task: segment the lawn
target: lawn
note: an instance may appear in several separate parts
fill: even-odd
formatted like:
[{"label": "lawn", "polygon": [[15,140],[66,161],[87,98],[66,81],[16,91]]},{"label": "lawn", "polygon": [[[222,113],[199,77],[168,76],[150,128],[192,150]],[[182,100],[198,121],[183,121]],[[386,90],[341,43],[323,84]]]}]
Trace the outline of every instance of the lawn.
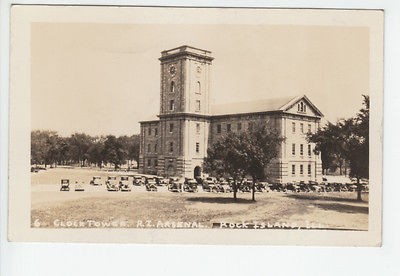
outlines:
[{"label": "lawn", "polygon": [[233,201],[232,194],[210,193],[200,191],[196,193],[174,193],[167,191],[166,187],[160,187],[158,192],[147,192],[144,187],[133,187],[132,192],[107,192],[104,186],[93,187],[87,184],[84,192],[76,192],[72,189],[68,192],[59,192],[60,179],[67,177],[79,179],[87,183],[92,175],[104,175],[108,173],[100,173],[87,170],[72,170],[55,169],[32,175],[32,208],[31,212],[32,226],[48,227],[52,228],[57,227],[178,227],[185,223],[192,223],[183,227],[212,227],[214,223],[263,223],[277,225],[289,224],[304,227],[311,226],[316,228],[337,229],[368,230],[368,194],[363,194],[363,202],[355,202],[356,194],[347,192],[338,193],[286,193],[280,192],[256,193],[256,202],[251,201],[251,193],[239,193],[237,202]]}]

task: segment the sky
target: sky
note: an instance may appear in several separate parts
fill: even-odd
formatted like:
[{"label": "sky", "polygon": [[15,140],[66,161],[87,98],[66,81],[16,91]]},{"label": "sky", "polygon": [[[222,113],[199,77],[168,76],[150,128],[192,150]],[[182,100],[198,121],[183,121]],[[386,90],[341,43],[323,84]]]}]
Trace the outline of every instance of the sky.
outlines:
[{"label": "sky", "polygon": [[369,29],[365,27],[278,25],[185,25],[70,23],[31,23],[31,128],[53,130],[64,136],[77,132],[84,132],[91,135],[130,135],[139,133],[139,121],[153,117],[159,112],[160,82],[160,61],[161,51],[184,45],[210,50],[214,59],[211,74],[211,104],[248,101],[305,94],[325,116],[324,120],[333,121],[354,116],[361,107],[363,94],[369,94]]}]

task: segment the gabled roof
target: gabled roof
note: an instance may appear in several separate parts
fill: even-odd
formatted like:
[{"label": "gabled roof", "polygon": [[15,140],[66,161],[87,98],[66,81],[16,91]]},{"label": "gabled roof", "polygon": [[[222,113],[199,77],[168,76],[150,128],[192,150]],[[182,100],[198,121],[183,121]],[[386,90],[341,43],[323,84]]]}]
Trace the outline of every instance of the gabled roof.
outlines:
[{"label": "gabled roof", "polygon": [[274,98],[254,101],[231,103],[211,106],[211,112],[212,116],[218,116],[232,114],[257,113],[257,112],[286,111],[289,109],[299,101],[302,100],[306,101],[314,110],[318,115],[322,117],[323,115],[311,102],[305,95],[294,96],[288,97]]}]

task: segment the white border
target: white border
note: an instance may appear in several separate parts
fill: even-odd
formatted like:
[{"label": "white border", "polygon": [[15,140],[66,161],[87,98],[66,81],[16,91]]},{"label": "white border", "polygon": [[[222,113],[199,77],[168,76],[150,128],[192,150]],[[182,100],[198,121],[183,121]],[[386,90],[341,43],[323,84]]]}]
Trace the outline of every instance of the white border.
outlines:
[{"label": "white border", "polygon": [[[1,77],[0,81],[1,89],[1,160],[1,185],[0,190],[1,212],[1,261],[0,266],[2,275],[104,275],[117,274],[130,271],[130,274],[166,274],[177,275],[190,273],[194,275],[205,274],[256,274],[313,275],[331,275],[340,273],[340,275],[399,275],[398,251],[399,245],[398,233],[399,187],[395,172],[395,161],[400,162],[400,157],[397,148],[398,128],[394,127],[399,120],[399,86],[400,59],[399,55],[400,43],[399,38],[400,14],[399,9],[400,3],[395,1],[359,1],[300,1],[238,2],[228,1],[216,3],[208,2],[167,2],[172,5],[257,6],[336,8],[385,8],[385,91],[384,180],[384,211],[383,248],[318,248],[308,247],[290,248],[286,247],[212,246],[163,246],[92,244],[53,244],[11,243],[6,242],[7,202],[7,181],[8,77],[8,44],[9,38],[8,29],[9,1],[1,2]],[[80,1],[81,4],[106,4],[105,1]],[[145,3],[136,1],[136,4],[161,4],[157,1],[149,1]],[[113,3],[124,4],[133,3],[126,1],[118,1]],[[21,1],[18,3],[34,3],[31,1]],[[70,4],[77,3],[74,1],[64,1]],[[109,263],[113,260],[127,260]],[[46,3],[44,0],[35,3]]]}]

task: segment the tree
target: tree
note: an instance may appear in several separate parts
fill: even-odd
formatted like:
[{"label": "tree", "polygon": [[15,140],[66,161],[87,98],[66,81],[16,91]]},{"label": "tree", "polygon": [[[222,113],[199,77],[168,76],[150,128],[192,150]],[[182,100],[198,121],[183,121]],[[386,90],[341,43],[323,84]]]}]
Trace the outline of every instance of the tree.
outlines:
[{"label": "tree", "polygon": [[363,107],[355,117],[347,120],[344,125],[344,131],[346,134],[348,143],[346,155],[349,161],[350,165],[350,177],[353,177],[357,179],[357,200],[361,201],[362,200],[361,196],[362,186],[360,182],[361,178],[369,178],[369,106],[370,108],[369,96],[363,95]]},{"label": "tree", "polygon": [[44,164],[44,166],[55,164],[60,158],[60,151],[61,141],[59,137],[57,133],[58,132],[45,130],[45,131],[36,130],[31,132],[31,164]]},{"label": "tree", "polygon": [[105,158],[103,154],[104,148],[105,137],[98,137],[96,138],[95,138],[93,143],[92,143],[88,149],[87,154],[88,152],[88,161],[97,165],[101,170],[103,163],[104,161],[105,163]]},{"label": "tree", "polygon": [[69,148],[69,153],[71,160],[75,161],[75,162],[80,164],[80,166],[85,166],[85,161],[87,160],[88,156],[88,150],[91,145],[93,141],[92,137],[86,134],[82,133],[74,133],[76,134],[72,134],[68,141],[70,149]]},{"label": "tree", "polygon": [[268,164],[275,158],[276,158],[279,152],[279,146],[284,139],[281,137],[277,131],[266,129],[268,128],[264,125],[260,123],[256,124],[250,132],[245,132],[245,137],[243,146],[246,152],[245,157],[246,157],[245,168],[246,173],[252,177],[252,200],[255,201],[255,184],[256,182],[266,178],[267,171],[266,170]]},{"label": "tree", "polygon": [[[321,152],[322,158],[327,156],[331,158],[329,161],[337,159],[343,160],[344,164],[347,160],[350,167],[350,177],[353,177],[357,179],[357,199],[361,201],[361,193],[362,187],[360,181],[361,178],[369,178],[369,96],[363,95],[363,106],[355,117],[348,119],[339,121],[335,124],[328,123],[325,127],[313,134],[308,134],[308,140],[316,144],[315,150]],[[327,168],[327,164],[324,165],[324,158],[323,159],[323,168]]]},{"label": "tree", "polygon": [[255,185],[256,181],[266,178],[266,168],[272,159],[276,157],[279,151],[279,145],[283,140],[277,132],[268,130],[262,123],[254,125],[252,130],[247,132],[235,133],[230,133],[220,139],[209,148],[204,163],[205,171],[211,173],[221,176],[227,175],[233,178],[233,191],[235,201],[237,197],[237,191],[240,186],[243,179],[246,175],[252,176],[252,200],[255,201]]},{"label": "tree", "polygon": [[233,182],[232,186],[233,190],[233,195],[235,202],[237,199],[237,192],[240,184],[246,174],[245,170],[244,165],[246,161],[246,153],[243,146],[245,137],[243,134],[230,133],[217,141],[207,150],[207,156],[204,161],[204,170],[209,173],[213,173],[219,176],[227,175],[233,178]]},{"label": "tree", "polygon": [[127,154],[123,147],[123,139],[116,138],[116,137],[112,135],[108,135],[104,143],[103,156],[105,161],[114,164],[114,168],[117,169],[126,159]]}]

